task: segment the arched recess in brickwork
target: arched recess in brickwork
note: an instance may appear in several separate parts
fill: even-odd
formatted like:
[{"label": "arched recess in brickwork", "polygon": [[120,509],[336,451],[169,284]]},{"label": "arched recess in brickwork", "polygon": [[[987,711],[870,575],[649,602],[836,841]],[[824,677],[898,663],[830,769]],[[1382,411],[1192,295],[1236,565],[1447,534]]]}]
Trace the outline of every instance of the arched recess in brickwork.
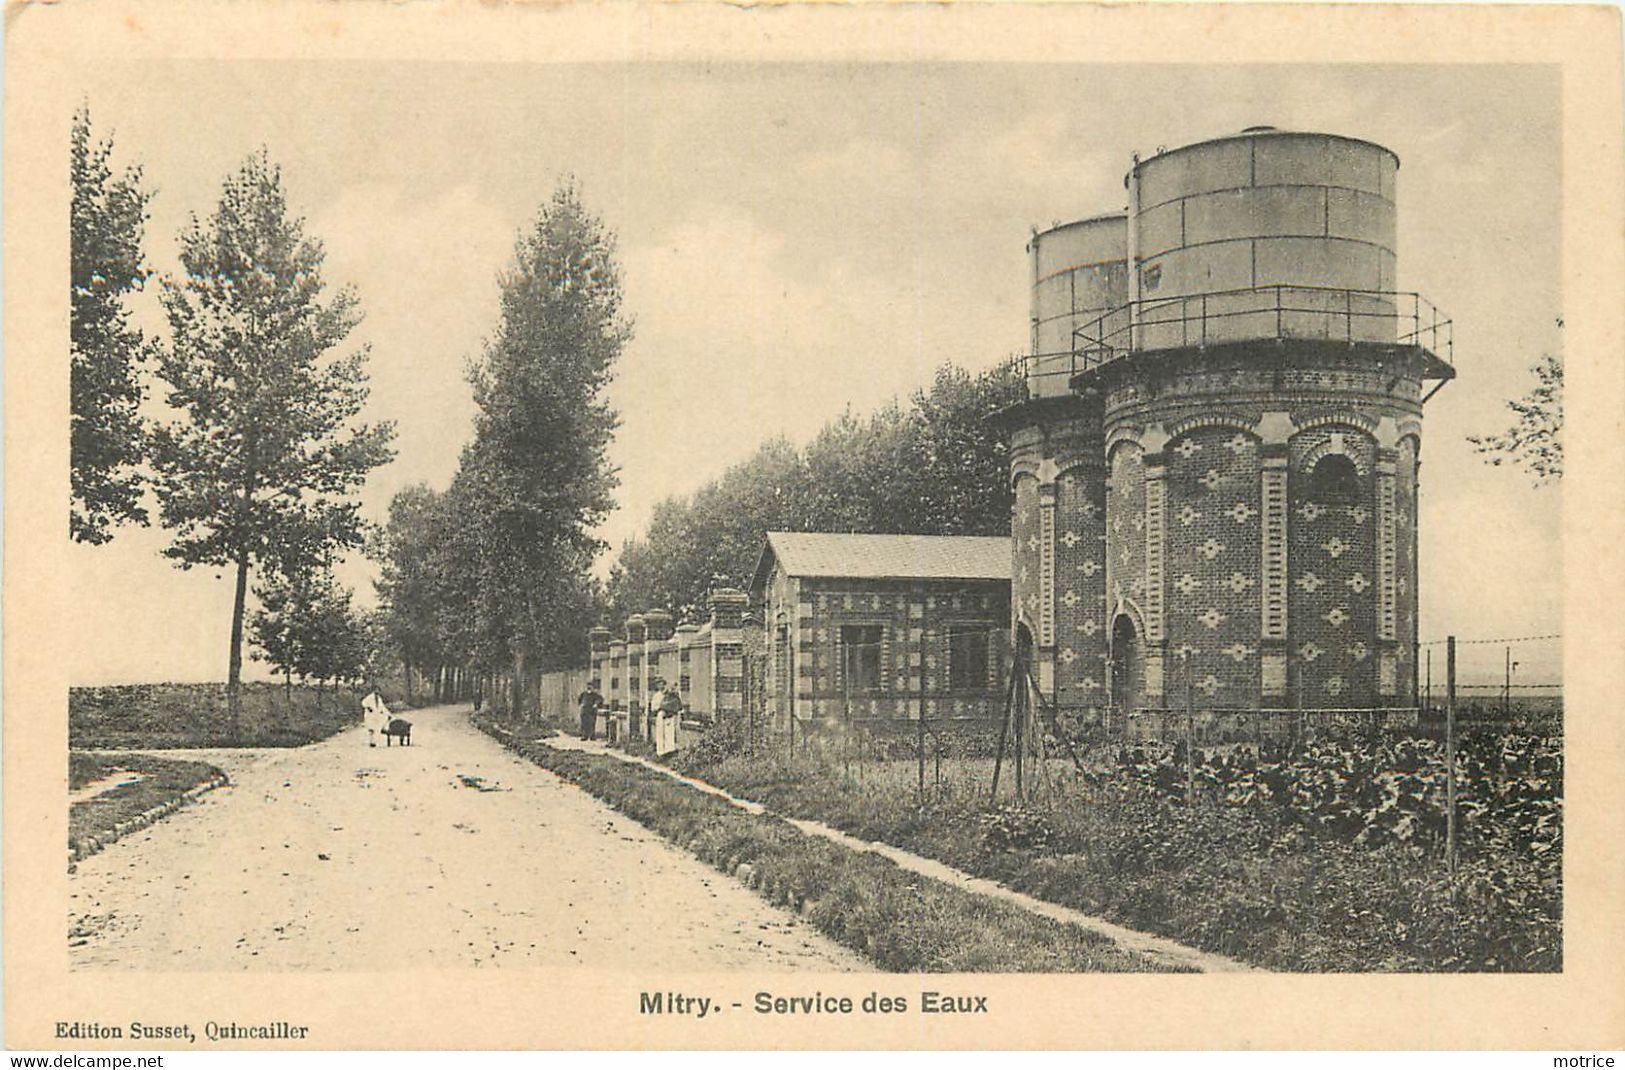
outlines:
[{"label": "arched recess in brickwork", "polygon": [[1347,459],[1354,467],[1362,479],[1369,477],[1371,470],[1366,452],[1350,441],[1348,436],[1353,436],[1364,442],[1374,442],[1371,432],[1352,423],[1340,423],[1328,420],[1311,428],[1302,428],[1292,437],[1295,441],[1310,430],[1332,429],[1332,434],[1317,442],[1304,452],[1297,466],[1299,472],[1306,476],[1314,471],[1323,459],[1331,455],[1338,455]]},{"label": "arched recess in brickwork", "polygon": [[1109,659],[1111,678],[1110,702],[1119,709],[1132,710],[1142,705],[1144,690],[1144,629],[1126,612],[1119,612],[1111,618],[1111,643]]},{"label": "arched recess in brickwork", "polygon": [[1323,409],[1294,414],[1294,435],[1323,427],[1337,425],[1349,427],[1374,436],[1378,425],[1377,419],[1371,416],[1346,409]]},{"label": "arched recess in brickwork", "polygon": [[1131,448],[1136,454],[1143,454],[1144,450],[1138,433],[1120,429],[1108,437],[1105,449],[1105,455],[1108,471],[1111,472],[1118,454],[1125,448]]},{"label": "arched recess in brickwork", "polygon": [[1022,458],[1012,462],[1010,483],[1013,490],[1022,477],[1027,477],[1037,481],[1039,477],[1039,463],[1036,459]]},{"label": "arched recess in brickwork", "polygon": [[1055,462],[1058,479],[1070,475],[1081,479],[1085,474],[1097,471],[1103,462],[1101,458],[1093,456],[1087,456],[1071,451],[1056,456]]},{"label": "arched recess in brickwork", "polygon": [[1126,426],[1121,426],[1113,429],[1106,437],[1103,448],[1104,456],[1109,465],[1112,454],[1118,446],[1127,443],[1143,449],[1140,429]]},{"label": "arched recess in brickwork", "polygon": [[[1288,694],[1293,704],[1315,708],[1371,705],[1378,701],[1380,564],[1377,476],[1378,443],[1369,420],[1326,417],[1295,432],[1288,444]],[[1338,483],[1335,494],[1326,492],[1331,482]]]},{"label": "arched recess in brickwork", "polygon": [[1168,429],[1170,447],[1174,445],[1179,438],[1195,430],[1209,428],[1223,428],[1257,437],[1256,433],[1257,419],[1230,413],[1207,413],[1185,418],[1170,425]]},{"label": "arched recess in brickwork", "polygon": [[1113,621],[1122,616],[1128,617],[1133,624],[1137,633],[1143,638],[1145,631],[1145,622],[1143,610],[1135,599],[1127,597],[1123,597],[1116,600],[1112,608],[1111,615]]}]

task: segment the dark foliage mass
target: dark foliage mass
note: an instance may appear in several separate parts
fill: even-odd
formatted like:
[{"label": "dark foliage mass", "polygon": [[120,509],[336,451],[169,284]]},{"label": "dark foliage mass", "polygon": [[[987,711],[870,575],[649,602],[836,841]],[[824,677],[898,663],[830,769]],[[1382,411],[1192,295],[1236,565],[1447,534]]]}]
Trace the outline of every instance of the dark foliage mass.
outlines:
[{"label": "dark foliage mass", "polygon": [[145,393],[139,373],[152,354],[150,342],[131,323],[126,296],[140,289],[150,274],[141,248],[151,192],[143,188],[140,167],[115,175],[111,163],[113,140],[93,140],[87,107],[76,113],[71,131],[70,314],[71,489],[70,532],[75,541],[97,544],[111,540],[113,527],[120,522],[146,523],[148,515],[141,501],[143,483],[139,467],[146,453],[139,409]]},{"label": "dark foliage mass", "polygon": [[442,493],[420,484],[397,493],[375,553],[382,564],[378,590],[384,609],[384,631],[410,682],[415,672],[436,679],[444,666],[464,667],[484,676],[508,669],[505,702],[523,706],[536,671],[584,661],[598,592],[589,570],[601,545],[592,533],[613,506],[614,473],[606,453],[619,419],[603,396],[632,327],[621,313],[622,293],[614,236],[587,210],[574,183],[563,183],[516,241],[513,260],[501,279],[501,311],[496,330],[468,373],[477,406],[475,432],[450,486]]},{"label": "dark foliage mass", "polygon": [[801,451],[782,438],[767,442],[750,458],[690,495],[658,502],[645,535],[624,545],[609,582],[607,624],[613,627],[631,613],[665,607],[690,620],[702,620],[705,593],[714,586],[746,586],[768,530],[957,535],[1007,535],[1010,504],[1007,454],[1002,432],[989,417],[1021,396],[1021,381],[1008,365],[977,374],[944,364],[929,388],[917,391],[906,407],[893,402],[864,419],[848,413],[830,423]]}]

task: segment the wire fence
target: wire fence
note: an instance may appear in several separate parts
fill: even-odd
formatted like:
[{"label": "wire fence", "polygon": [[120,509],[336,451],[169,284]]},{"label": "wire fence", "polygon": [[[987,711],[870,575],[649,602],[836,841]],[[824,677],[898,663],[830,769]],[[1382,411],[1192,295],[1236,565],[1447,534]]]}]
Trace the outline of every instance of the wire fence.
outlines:
[{"label": "wire fence", "polygon": [[[1011,644],[1009,629],[993,625],[953,625],[919,630],[907,643],[834,629],[817,688],[797,672],[797,651],[783,648],[746,658],[743,747],[749,753],[783,758],[839,771],[861,784],[911,767],[921,801],[966,767],[1008,778],[1006,788],[1023,792],[1057,760],[1081,770],[1078,753],[1119,755],[1148,745],[1173,744],[1193,770],[1215,754],[1280,747],[1289,752],[1315,741],[1404,736],[1443,745],[1457,731],[1493,730],[1562,738],[1562,681],[1533,673],[1561,671],[1561,633],[1457,639],[1454,719],[1447,716],[1446,639],[1421,643],[1414,701],[1385,706],[1220,708],[1181,688],[1176,669],[1169,681],[1169,705],[1125,707],[1114,704],[1108,685],[1097,704],[1063,704],[1040,684],[1036,665]],[[983,686],[965,686],[975,676]]]}]

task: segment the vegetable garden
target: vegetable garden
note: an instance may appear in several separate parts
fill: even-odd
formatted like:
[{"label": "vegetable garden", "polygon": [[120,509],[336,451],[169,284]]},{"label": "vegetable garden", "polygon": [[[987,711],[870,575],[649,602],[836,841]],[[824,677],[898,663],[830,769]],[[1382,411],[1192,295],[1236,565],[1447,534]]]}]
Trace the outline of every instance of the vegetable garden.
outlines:
[{"label": "vegetable garden", "polygon": [[1032,771],[1025,799],[990,804],[994,759],[967,755],[935,759],[922,797],[915,759],[853,760],[842,747],[745,748],[738,734],[721,728],[675,761],[682,769],[791,816],[818,819],[863,837],[893,843],[1047,899],[1269,968],[1320,972],[1385,970],[1552,971],[1561,969],[1563,759],[1560,734],[1481,727],[1457,739],[1457,862],[1453,876],[1445,855],[1447,781],[1443,743],[1420,731],[1194,747],[1189,767],[1182,743],[1094,743],[1078,750],[1079,763],[1052,759]]}]

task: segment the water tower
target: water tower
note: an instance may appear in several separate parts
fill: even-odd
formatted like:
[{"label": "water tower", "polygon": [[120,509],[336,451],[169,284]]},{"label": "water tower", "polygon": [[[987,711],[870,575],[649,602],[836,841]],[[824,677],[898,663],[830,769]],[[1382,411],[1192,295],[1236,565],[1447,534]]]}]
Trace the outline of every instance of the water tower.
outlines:
[{"label": "water tower", "polygon": [[1030,636],[1041,686],[1063,708],[1182,709],[1188,688],[1199,709],[1384,708],[1413,706],[1416,663],[1416,512],[1423,401],[1451,378],[1449,326],[1419,295],[1395,291],[1395,154],[1369,142],[1334,135],[1253,129],[1135,160],[1127,176],[1127,215],[1086,220],[1034,236],[1034,353],[1026,360],[1028,400],[1009,413],[1015,498],[1013,582],[1017,636]]}]

